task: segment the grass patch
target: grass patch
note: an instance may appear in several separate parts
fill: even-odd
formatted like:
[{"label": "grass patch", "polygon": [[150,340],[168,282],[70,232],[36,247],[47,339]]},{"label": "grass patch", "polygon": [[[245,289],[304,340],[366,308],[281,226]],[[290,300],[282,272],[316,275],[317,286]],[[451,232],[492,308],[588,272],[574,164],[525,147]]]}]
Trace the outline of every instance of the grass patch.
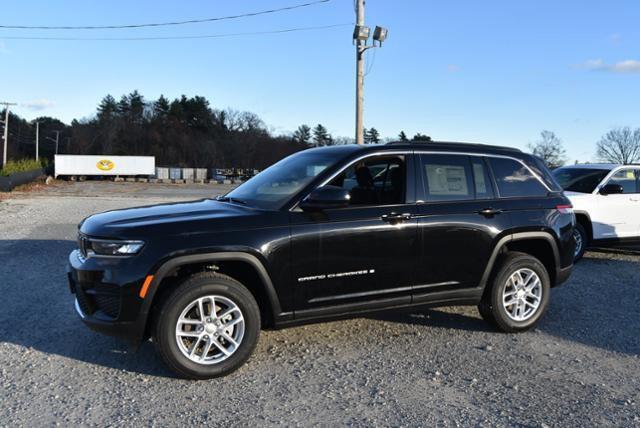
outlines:
[{"label": "grass patch", "polygon": [[46,160],[38,161],[34,159],[25,159],[17,161],[8,161],[4,168],[0,169],[0,176],[8,176],[16,173],[29,171],[46,167]]}]

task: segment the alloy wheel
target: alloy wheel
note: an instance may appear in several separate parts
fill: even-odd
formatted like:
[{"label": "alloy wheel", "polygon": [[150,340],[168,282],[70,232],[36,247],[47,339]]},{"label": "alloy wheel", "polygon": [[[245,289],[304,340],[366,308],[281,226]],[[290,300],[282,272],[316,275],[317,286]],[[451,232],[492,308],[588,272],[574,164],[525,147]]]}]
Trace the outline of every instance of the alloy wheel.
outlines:
[{"label": "alloy wheel", "polygon": [[574,258],[577,258],[581,253],[584,244],[584,240],[580,232],[576,227],[573,232],[574,242],[575,240]]},{"label": "alloy wheel", "polygon": [[508,316],[514,321],[521,322],[528,320],[536,313],[542,301],[542,283],[539,276],[533,270],[526,268],[522,268],[517,270],[509,277],[504,286],[502,299],[504,308]]},{"label": "alloy wheel", "polygon": [[227,359],[237,351],[244,337],[245,327],[244,317],[238,305],[226,297],[215,295],[210,295],[198,298],[187,305],[180,315],[176,324],[175,337],[178,346],[182,354],[190,360],[198,364],[209,365],[217,364]]}]

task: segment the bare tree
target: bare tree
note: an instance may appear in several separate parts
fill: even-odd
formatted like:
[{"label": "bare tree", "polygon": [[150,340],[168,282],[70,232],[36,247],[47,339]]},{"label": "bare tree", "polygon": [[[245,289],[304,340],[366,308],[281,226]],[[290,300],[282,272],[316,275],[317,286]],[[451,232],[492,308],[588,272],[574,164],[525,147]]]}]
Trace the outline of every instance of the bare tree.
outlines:
[{"label": "bare tree", "polygon": [[540,157],[550,169],[554,169],[564,165],[567,162],[566,153],[561,140],[556,136],[554,132],[546,130],[543,130],[540,135],[541,139],[528,145],[529,150],[536,156]]},{"label": "bare tree", "polygon": [[640,161],[640,128],[633,130],[629,127],[611,129],[597,144],[597,155],[601,160],[613,163],[628,164]]}]

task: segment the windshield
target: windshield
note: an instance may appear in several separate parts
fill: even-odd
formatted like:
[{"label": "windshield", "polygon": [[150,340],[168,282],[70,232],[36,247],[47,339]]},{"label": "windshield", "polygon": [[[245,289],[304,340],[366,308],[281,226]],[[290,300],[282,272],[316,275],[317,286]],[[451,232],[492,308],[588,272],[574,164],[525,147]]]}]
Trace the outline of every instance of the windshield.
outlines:
[{"label": "windshield", "polygon": [[296,193],[302,189],[323,171],[336,162],[336,153],[332,152],[310,150],[296,153],[278,162],[219,199],[245,204],[264,209],[278,209]]},{"label": "windshield", "polygon": [[603,169],[579,168],[558,168],[553,173],[554,177],[565,191],[569,191],[583,193],[592,193],[598,185],[608,174],[611,170]]}]

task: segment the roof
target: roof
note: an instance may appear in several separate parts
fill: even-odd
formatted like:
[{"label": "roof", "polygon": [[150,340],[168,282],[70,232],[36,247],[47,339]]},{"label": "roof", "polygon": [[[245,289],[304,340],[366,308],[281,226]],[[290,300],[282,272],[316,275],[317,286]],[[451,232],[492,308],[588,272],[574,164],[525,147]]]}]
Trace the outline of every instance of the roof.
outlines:
[{"label": "roof", "polygon": [[592,169],[607,170],[611,170],[623,165],[619,164],[607,163],[594,163],[592,164],[583,164],[567,165],[559,168],[574,169]]}]

